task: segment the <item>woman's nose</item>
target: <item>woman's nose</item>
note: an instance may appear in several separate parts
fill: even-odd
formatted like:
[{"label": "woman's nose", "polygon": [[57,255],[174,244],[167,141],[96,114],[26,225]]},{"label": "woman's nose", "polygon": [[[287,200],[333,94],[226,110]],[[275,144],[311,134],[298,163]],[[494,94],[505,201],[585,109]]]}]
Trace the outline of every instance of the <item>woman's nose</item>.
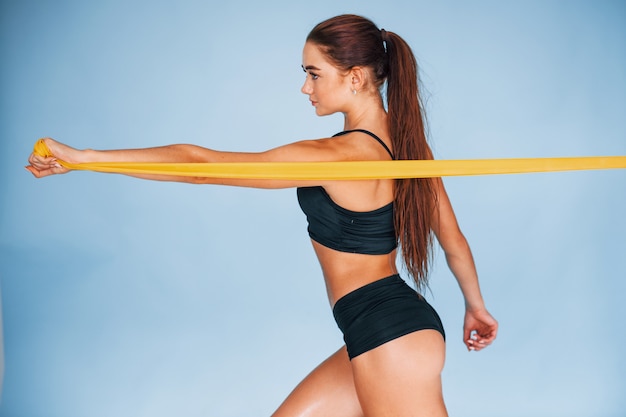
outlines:
[{"label": "woman's nose", "polygon": [[301,89],[301,91],[303,94],[310,95],[312,91],[311,84],[310,86],[309,78],[307,77]]}]

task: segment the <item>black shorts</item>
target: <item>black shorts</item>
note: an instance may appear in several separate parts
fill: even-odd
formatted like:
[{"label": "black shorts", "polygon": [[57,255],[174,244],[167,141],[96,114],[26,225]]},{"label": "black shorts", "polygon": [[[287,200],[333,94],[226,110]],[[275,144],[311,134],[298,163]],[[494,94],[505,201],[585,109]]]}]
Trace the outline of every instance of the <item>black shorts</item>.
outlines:
[{"label": "black shorts", "polygon": [[441,320],[436,312],[425,299],[413,289],[397,274],[368,284],[349,293],[338,300],[333,309],[333,314],[338,325],[343,334],[350,359],[375,348],[385,343],[415,331],[430,329],[439,331],[445,339],[445,334]]}]

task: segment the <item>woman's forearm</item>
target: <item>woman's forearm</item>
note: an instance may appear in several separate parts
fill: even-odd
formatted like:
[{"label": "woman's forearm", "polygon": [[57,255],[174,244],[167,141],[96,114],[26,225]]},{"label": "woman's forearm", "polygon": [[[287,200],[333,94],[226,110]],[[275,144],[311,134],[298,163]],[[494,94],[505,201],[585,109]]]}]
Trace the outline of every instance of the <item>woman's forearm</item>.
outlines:
[{"label": "woman's forearm", "polygon": [[481,293],[476,269],[469,245],[463,236],[454,249],[446,252],[446,260],[450,269],[457,281],[465,300],[466,308],[473,310],[485,308],[484,300]]},{"label": "woman's forearm", "polygon": [[450,201],[443,185],[443,183],[440,179],[436,182],[438,187],[437,206],[437,216],[434,217],[433,230],[445,254],[448,265],[459,285],[465,300],[466,309],[471,310],[485,309],[484,303],[479,286],[477,273],[471,250],[467,241],[460,229]]},{"label": "woman's forearm", "polygon": [[111,150],[95,150],[89,149],[81,151],[77,154],[78,163],[103,162],[136,162],[159,163],[186,163],[209,162],[218,162],[220,152],[194,145],[184,144],[177,144],[158,147],[135,149]]},{"label": "woman's forearm", "polygon": [[[215,162],[219,160],[219,152],[209,149],[194,145],[181,144],[163,146],[148,148],[132,149],[110,150],[95,150],[91,149],[79,150],[72,150],[75,152],[67,152],[68,162],[81,163],[124,162],[167,163],[182,163]],[[189,176],[174,176],[165,174],[161,175],[147,174],[127,174],[127,175],[138,178],[157,181],[166,181],[192,183],[206,182],[208,181]]]}]

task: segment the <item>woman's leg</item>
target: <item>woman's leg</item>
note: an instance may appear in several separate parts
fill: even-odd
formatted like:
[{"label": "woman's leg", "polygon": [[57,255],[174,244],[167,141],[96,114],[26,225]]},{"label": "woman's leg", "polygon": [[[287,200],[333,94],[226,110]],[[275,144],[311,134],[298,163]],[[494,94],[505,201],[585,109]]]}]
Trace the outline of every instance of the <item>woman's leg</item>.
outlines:
[{"label": "woman's leg", "polygon": [[352,372],[351,364],[344,346],[321,364],[304,379],[292,392],[275,413],[271,417],[330,417],[334,416],[349,417],[362,417],[363,414],[356,394]]},{"label": "woman's leg", "polygon": [[447,416],[442,394],[441,375],[445,359],[445,345],[442,335],[434,330],[420,330],[393,340],[358,356],[351,361],[356,388],[364,416],[383,417],[387,416],[402,417],[413,417],[424,416],[435,417]]}]

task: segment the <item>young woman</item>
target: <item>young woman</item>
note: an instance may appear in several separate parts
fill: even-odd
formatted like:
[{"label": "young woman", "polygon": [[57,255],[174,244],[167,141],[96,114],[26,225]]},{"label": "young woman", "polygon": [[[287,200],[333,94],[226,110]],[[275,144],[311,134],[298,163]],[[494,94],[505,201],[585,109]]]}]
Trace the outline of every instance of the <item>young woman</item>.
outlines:
[{"label": "young woman", "polygon": [[[270,188],[296,187],[299,201],[309,223],[308,232],[322,268],[333,313],[347,343],[302,381],[279,408],[273,416],[446,416],[440,377],[445,357],[444,330],[437,314],[421,295],[404,283],[396,269],[396,251],[399,246],[408,272],[421,290],[426,283],[433,233],[438,240],[465,299],[464,342],[469,350],[481,350],[495,339],[498,325],[485,308],[469,246],[459,228],[441,179],[334,181],[312,181],[217,179],[144,175],[146,179]],[[341,112],[345,115],[343,131],[329,138],[297,142],[259,153],[239,153],[223,152],[185,144],[143,149],[102,151],[74,149],[48,138],[44,140],[54,157],[30,156],[28,170],[38,177],[68,172],[56,160],[76,163],[109,161],[154,162],[364,161],[369,160],[433,159],[427,142],[419,100],[417,66],[409,46],[398,35],[378,28],[369,20],[355,15],[342,15],[320,23],[309,34],[303,50],[303,68],[307,76],[301,91],[307,95],[319,116]],[[381,87],[387,81],[387,111],[383,103]]]}]

